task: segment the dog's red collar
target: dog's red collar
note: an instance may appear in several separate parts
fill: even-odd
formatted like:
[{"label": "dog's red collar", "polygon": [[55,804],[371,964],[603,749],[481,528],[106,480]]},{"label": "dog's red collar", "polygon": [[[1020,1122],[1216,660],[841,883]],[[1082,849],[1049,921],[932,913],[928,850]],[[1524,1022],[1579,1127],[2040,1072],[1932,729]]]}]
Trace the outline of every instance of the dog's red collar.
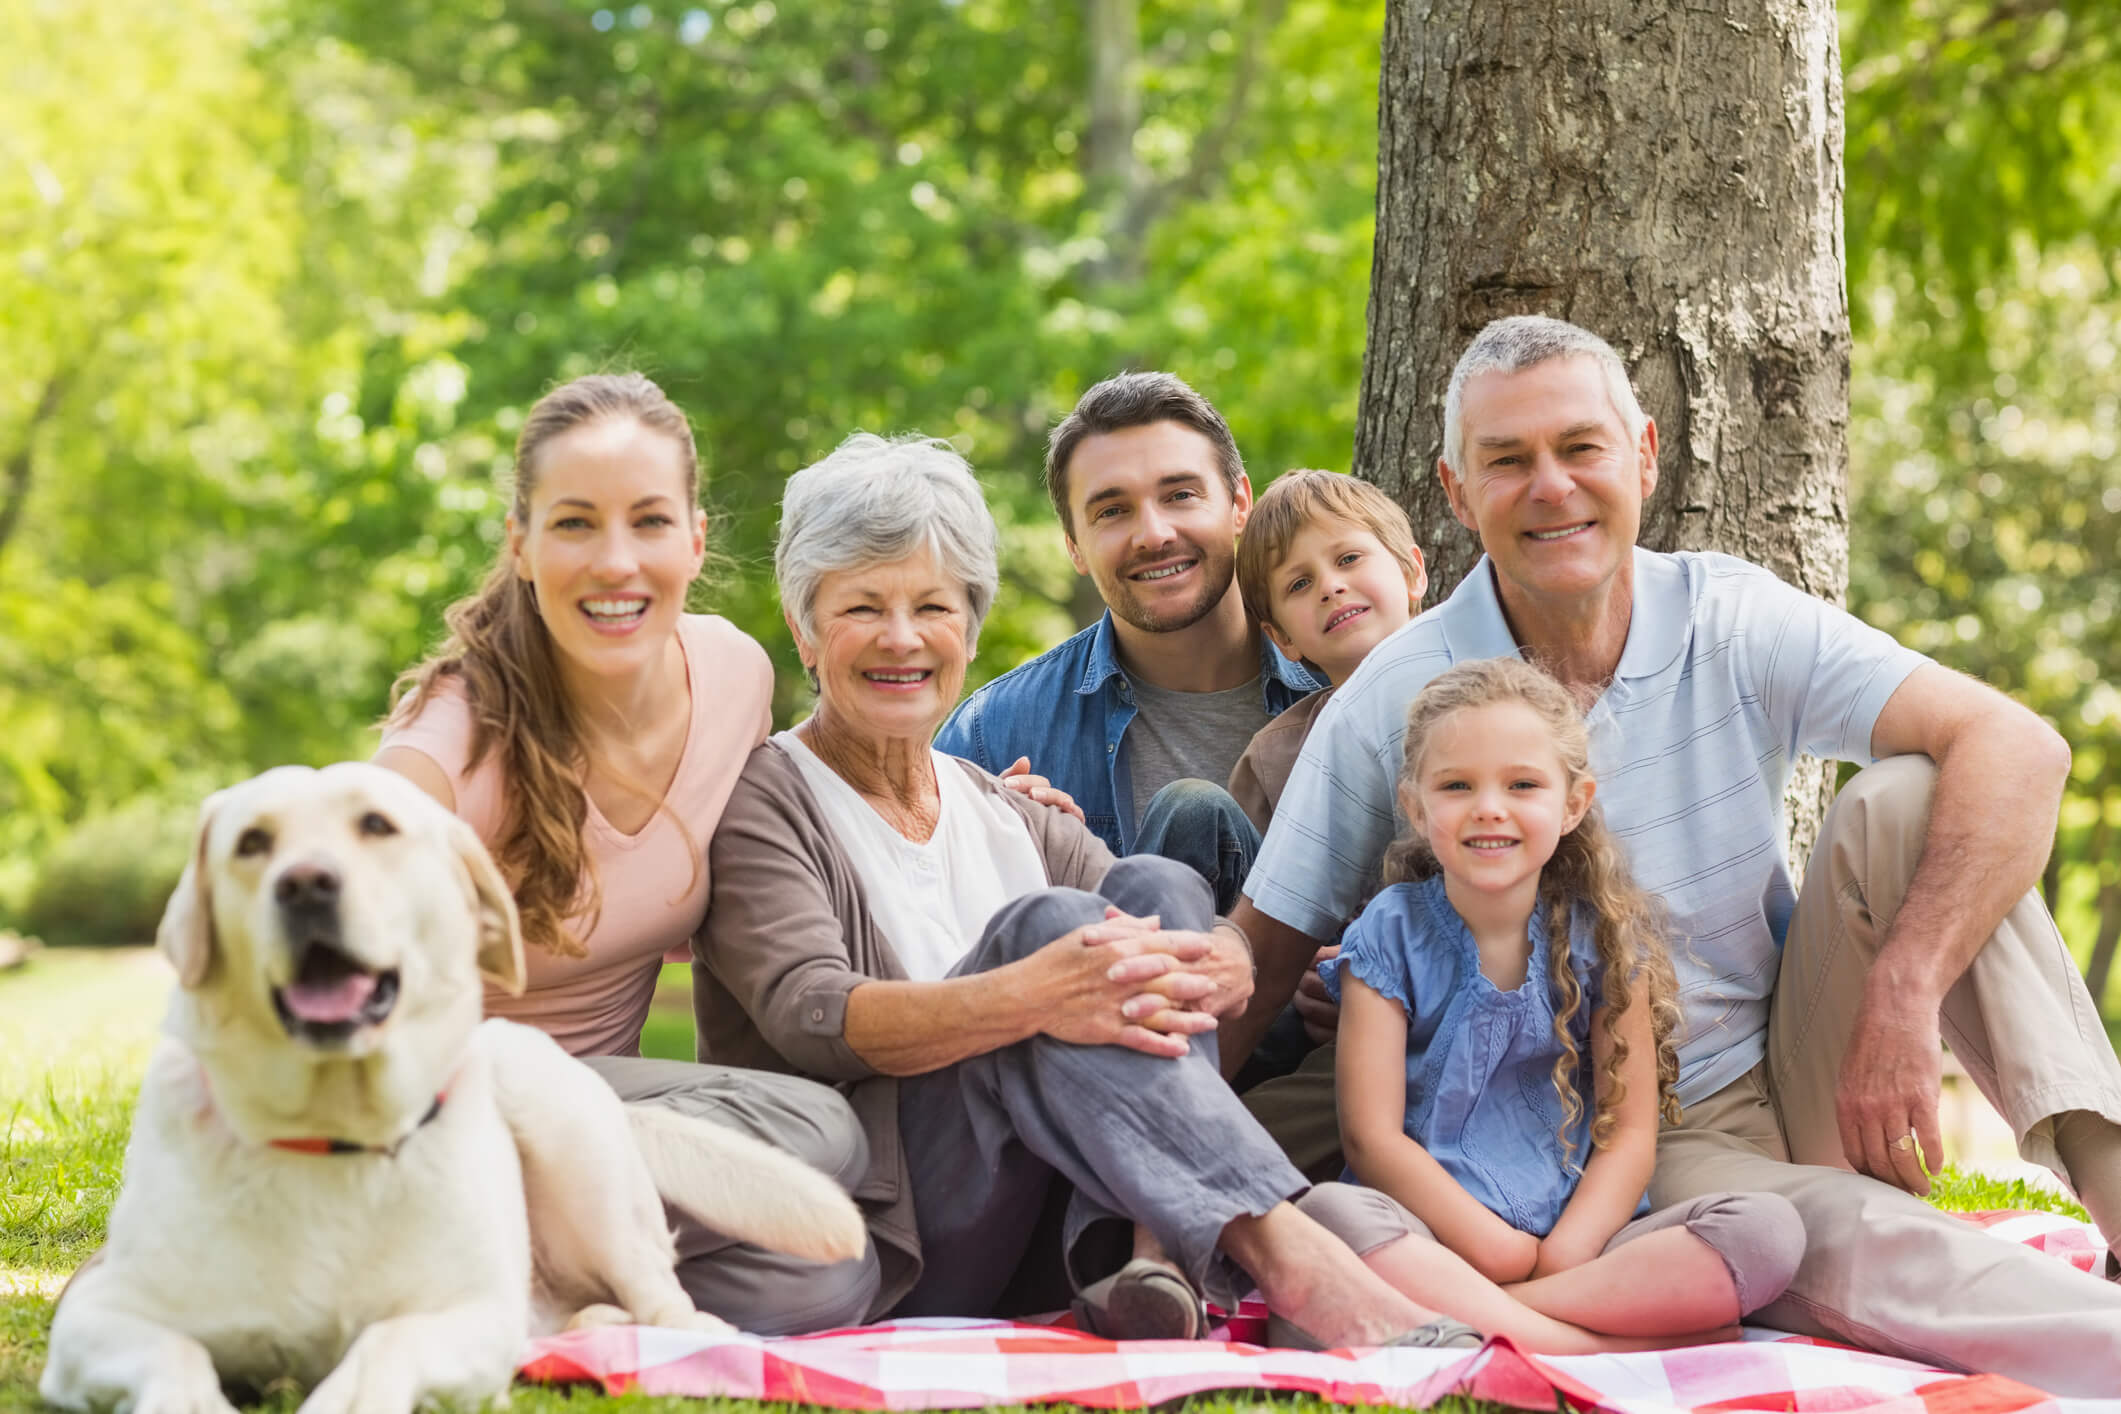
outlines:
[{"label": "dog's red collar", "polygon": [[383,1154],[393,1156],[410,1136],[439,1116],[449,1092],[445,1089],[435,1099],[418,1123],[396,1141],[388,1145],[369,1145],[334,1137],[302,1137],[278,1138],[267,1141],[269,1147],[287,1151],[315,1155]]},{"label": "dog's red collar", "polygon": [[[460,1062],[418,1122],[389,1145],[371,1145],[332,1136],[275,1138],[266,1141],[266,1146],[290,1152],[324,1156],[367,1154],[395,1155],[406,1141],[439,1116],[451,1091],[461,1079],[465,1063]],[[194,1058],[204,1114],[213,1115],[215,1108],[211,1083],[205,1066]]]}]

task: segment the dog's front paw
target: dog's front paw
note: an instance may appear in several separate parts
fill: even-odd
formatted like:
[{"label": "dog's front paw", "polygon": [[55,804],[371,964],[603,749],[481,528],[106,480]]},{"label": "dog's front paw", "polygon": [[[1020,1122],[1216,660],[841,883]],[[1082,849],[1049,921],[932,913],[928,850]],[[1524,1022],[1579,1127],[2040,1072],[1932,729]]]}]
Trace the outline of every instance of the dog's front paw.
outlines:
[{"label": "dog's front paw", "polygon": [[689,1304],[668,1306],[640,1312],[630,1312],[616,1305],[601,1303],[582,1308],[567,1320],[564,1329],[572,1331],[624,1325],[636,1325],[688,1330],[704,1334],[725,1335],[739,1334],[736,1328],[717,1316],[695,1309]]},{"label": "dog's front paw", "polygon": [[217,1382],[210,1379],[203,1383],[195,1379],[152,1379],[141,1388],[132,1406],[132,1414],[236,1414],[235,1406],[227,1399]]},{"label": "dog's front paw", "polygon": [[571,1331],[635,1324],[632,1314],[620,1307],[607,1303],[599,1303],[582,1308],[566,1321],[564,1330]]},{"label": "dog's front paw", "polygon": [[299,1414],[407,1414],[424,1401],[455,1401],[470,1406],[502,1396],[510,1381],[522,1335],[498,1339],[507,1326],[507,1312],[475,1305],[444,1312],[397,1317],[367,1327],[350,1347],[338,1367],[304,1401]]},{"label": "dog's front paw", "polygon": [[358,1340],[341,1363],[301,1404],[298,1414],[411,1414],[419,1394],[414,1374],[402,1363],[363,1357],[362,1341]]},{"label": "dog's front paw", "polygon": [[736,1335],[742,1333],[728,1322],[708,1312],[692,1309],[662,1313],[645,1323],[713,1335]]},{"label": "dog's front paw", "polygon": [[118,1405],[136,1414],[236,1414],[236,1407],[225,1397],[209,1355],[189,1339],[172,1337],[134,1367],[148,1370],[145,1380],[128,1391],[123,1375],[83,1363],[74,1348],[56,1353],[44,1372],[39,1391],[45,1402],[60,1409],[85,1411]]}]

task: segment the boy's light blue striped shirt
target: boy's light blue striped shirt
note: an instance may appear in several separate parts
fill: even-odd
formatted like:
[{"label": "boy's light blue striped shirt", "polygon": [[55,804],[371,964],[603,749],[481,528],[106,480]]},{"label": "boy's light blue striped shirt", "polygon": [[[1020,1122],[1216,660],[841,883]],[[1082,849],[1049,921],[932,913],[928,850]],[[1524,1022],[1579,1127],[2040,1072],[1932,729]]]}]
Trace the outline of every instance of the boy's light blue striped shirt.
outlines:
[{"label": "boy's light blue striped shirt", "polygon": [[[1681,1103],[1706,1098],[1751,1068],[1764,1055],[1767,1006],[1795,897],[1784,845],[1784,791],[1793,760],[1801,753],[1868,764],[1874,722],[1892,693],[1926,658],[1852,616],[1742,560],[1710,553],[1663,554],[1636,549],[1631,629],[1614,680],[1588,715],[1599,802],[1641,885],[1662,896],[1669,911],[1685,1027],[1679,1051]],[[1518,654],[1484,557],[1454,594],[1375,648],[1319,715],[1275,813],[1245,891],[1262,912],[1315,938],[1330,938],[1374,889],[1383,850],[1404,826],[1394,805],[1406,707],[1425,684],[1456,661]]]}]

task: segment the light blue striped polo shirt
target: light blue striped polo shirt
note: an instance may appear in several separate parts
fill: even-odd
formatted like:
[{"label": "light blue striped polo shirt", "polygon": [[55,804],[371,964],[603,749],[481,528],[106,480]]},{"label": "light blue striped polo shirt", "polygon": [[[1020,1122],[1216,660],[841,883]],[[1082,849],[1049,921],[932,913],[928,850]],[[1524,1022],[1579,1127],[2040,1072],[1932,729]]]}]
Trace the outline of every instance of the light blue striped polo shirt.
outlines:
[{"label": "light blue striped polo shirt", "polygon": [[[1599,801],[1642,886],[1662,896],[1669,911],[1685,1028],[1679,1050],[1681,1103],[1709,1096],[1751,1068],[1764,1055],[1767,1006],[1795,896],[1783,842],[1785,785],[1799,753],[1868,764],[1873,726],[1888,697],[1925,658],[1852,616],[1743,560],[1711,553],[1662,554],[1637,548],[1630,630],[1614,680],[1588,715]],[[1374,888],[1383,851],[1402,828],[1394,802],[1407,706],[1423,686],[1455,661],[1517,655],[1485,556],[1452,595],[1377,646],[1319,714],[1277,809],[1245,891],[1262,912],[1315,938],[1331,937]]]}]

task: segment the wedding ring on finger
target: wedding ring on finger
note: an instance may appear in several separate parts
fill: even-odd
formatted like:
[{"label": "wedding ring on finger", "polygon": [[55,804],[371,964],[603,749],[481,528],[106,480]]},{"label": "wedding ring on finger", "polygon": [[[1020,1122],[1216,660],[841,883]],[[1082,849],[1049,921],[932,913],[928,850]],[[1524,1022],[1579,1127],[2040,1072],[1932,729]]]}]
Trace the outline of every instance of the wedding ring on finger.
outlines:
[{"label": "wedding ring on finger", "polygon": [[1913,1130],[1895,1140],[1892,1147],[1901,1151],[1910,1151],[1916,1146],[1916,1135]]}]

